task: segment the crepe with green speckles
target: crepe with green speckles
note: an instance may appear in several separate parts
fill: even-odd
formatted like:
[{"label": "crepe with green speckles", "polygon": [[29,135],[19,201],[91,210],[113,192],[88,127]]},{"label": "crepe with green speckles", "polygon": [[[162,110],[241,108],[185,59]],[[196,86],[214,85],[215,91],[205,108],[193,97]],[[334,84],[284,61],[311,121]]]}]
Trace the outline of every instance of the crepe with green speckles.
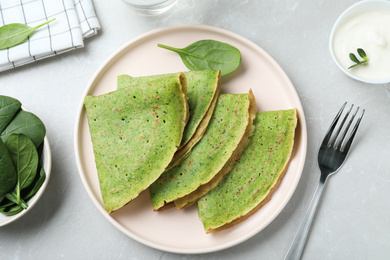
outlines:
[{"label": "crepe with green speckles", "polygon": [[[194,71],[184,72],[187,79],[187,96],[190,114],[188,122],[185,128],[180,148],[175,154],[167,170],[172,168],[184,160],[190,153],[195,144],[200,140],[204,133],[215,107],[218,96],[221,86],[221,80],[220,71],[208,70],[202,71]],[[130,84],[139,83],[143,83],[168,76],[173,74],[164,74],[141,77],[132,77],[128,75],[122,75],[118,76],[118,89],[124,88]]]},{"label": "crepe with green speckles", "polygon": [[253,135],[247,148],[243,153],[239,161],[218,185],[198,201],[198,208],[199,216],[203,223],[206,232],[210,233],[226,229],[244,220],[261,208],[265,203],[269,201],[271,192],[280,183],[288,164],[293,148],[295,130],[297,123],[297,113],[295,109],[278,111],[259,112],[254,122],[255,130]]},{"label": "crepe with green speckles", "polygon": [[215,180],[222,179],[220,172],[228,172],[228,168],[233,166],[236,160],[228,160],[233,157],[237,158],[245,147],[245,145],[253,129],[252,122],[257,110],[253,94],[250,90],[250,94],[223,94],[219,95],[215,109],[209,124],[204,135],[200,141],[196,144],[191,153],[180,165],[162,174],[158,180],[152,184],[149,190],[154,210],[159,210],[167,208],[174,201],[180,198],[187,200],[184,206],[188,206],[210,189],[217,184]]},{"label": "crepe with green speckles", "polygon": [[175,75],[142,84],[136,84],[99,96],[86,96],[85,105],[95,158],[101,192],[105,209],[109,213],[122,207],[136,197],[160,176],[168,165],[180,144],[185,126],[188,119],[188,107],[186,93],[186,79],[184,74],[180,73]]}]

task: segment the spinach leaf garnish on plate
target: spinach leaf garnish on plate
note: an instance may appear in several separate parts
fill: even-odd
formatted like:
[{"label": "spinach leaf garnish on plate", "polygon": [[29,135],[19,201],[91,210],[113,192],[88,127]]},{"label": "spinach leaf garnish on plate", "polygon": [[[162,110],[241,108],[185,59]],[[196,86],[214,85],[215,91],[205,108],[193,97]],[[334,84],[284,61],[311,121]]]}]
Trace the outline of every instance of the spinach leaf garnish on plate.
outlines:
[{"label": "spinach leaf garnish on plate", "polygon": [[186,67],[191,70],[221,70],[221,76],[226,75],[232,72],[237,69],[240,64],[241,60],[241,54],[239,50],[235,47],[229,44],[213,40],[200,40],[181,49],[172,47],[162,44],[158,44],[158,48],[159,47],[176,52],[181,58]]}]

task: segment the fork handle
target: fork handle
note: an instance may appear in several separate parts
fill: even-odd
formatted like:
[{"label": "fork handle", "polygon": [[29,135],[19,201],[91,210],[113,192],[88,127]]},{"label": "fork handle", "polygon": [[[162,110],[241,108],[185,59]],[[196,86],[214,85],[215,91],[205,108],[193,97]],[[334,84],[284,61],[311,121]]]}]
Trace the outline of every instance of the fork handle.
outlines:
[{"label": "fork handle", "polygon": [[324,181],[320,180],[308,209],[307,210],[303,220],[297,232],[286,256],[285,255],[285,260],[296,260],[300,259],[305,245],[306,239],[308,235],[312,221],[316,211],[317,206],[321,196],[325,183]]}]

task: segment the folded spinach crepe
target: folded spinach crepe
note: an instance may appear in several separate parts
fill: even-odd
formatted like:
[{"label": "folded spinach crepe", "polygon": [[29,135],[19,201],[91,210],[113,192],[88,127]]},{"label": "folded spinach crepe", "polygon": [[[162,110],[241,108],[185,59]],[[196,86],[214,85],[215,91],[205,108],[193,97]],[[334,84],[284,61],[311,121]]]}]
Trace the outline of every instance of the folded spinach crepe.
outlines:
[{"label": "folded spinach crepe", "polygon": [[198,201],[198,211],[206,232],[209,233],[219,231],[230,227],[244,220],[261,208],[270,199],[271,193],[280,182],[284,174],[292,152],[294,140],[295,130],[297,123],[297,114],[295,109],[280,111],[259,112],[254,122],[255,130],[248,146],[241,156],[240,160],[218,185]]},{"label": "folded spinach crepe", "polygon": [[[221,86],[220,71],[208,70],[196,71],[183,72],[187,79],[187,98],[190,112],[190,116],[184,131],[183,136],[179,150],[176,152],[174,157],[167,170],[179,164],[189,155],[194,145],[201,139],[208,124],[215,107],[216,102]],[[128,75],[120,75],[118,78],[118,90],[132,84],[139,83],[144,83],[153,80],[160,79],[174,74],[163,74],[141,77],[132,77]]]},{"label": "folded spinach crepe", "polygon": [[180,144],[185,126],[188,119],[188,107],[186,93],[186,79],[183,73],[179,73],[174,76],[166,77],[142,84],[136,84],[99,96],[86,96],[85,105],[95,158],[101,192],[106,211],[110,213],[122,207],[136,197],[160,176],[168,165]]},{"label": "folded spinach crepe", "polygon": [[[158,180],[152,184],[149,190],[154,210],[160,210],[171,207],[173,200],[178,208],[190,205],[203,195],[210,189],[214,187],[231,168],[247,144],[250,135],[253,131],[253,127],[252,122],[256,114],[256,106],[253,94],[250,90],[249,94],[223,94],[219,95],[215,109],[209,124],[204,135],[200,141],[196,144],[191,153],[180,165],[162,174]],[[181,199],[180,203],[176,204],[177,199]]]}]

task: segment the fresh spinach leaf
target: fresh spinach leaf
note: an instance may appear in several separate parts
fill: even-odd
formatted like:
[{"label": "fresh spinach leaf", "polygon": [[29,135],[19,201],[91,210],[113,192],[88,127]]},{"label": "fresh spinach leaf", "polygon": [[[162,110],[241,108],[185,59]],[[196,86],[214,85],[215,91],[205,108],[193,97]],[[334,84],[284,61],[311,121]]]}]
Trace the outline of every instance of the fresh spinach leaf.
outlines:
[{"label": "fresh spinach leaf", "polygon": [[4,196],[1,202],[0,203],[0,208],[4,208],[15,204],[14,202],[10,201]]},{"label": "fresh spinach leaf", "polygon": [[23,193],[23,197],[25,201],[26,201],[34,196],[38,191],[44,182],[46,178],[46,176],[45,172],[43,168],[41,168],[35,179],[32,184],[27,190],[26,188],[26,193]]},{"label": "fresh spinach leaf", "polygon": [[241,60],[241,54],[239,50],[233,46],[229,45],[229,44],[213,40],[200,40],[186,47],[181,49],[168,46],[162,44],[158,44],[158,47],[164,48],[172,51],[178,53],[186,67],[191,70],[221,70],[221,74],[222,76],[230,73],[237,69],[240,64]]},{"label": "fresh spinach leaf", "polygon": [[5,207],[0,207],[0,213],[5,214],[3,215],[10,216],[15,215],[19,213],[24,209],[18,205],[12,204],[12,205]]},{"label": "fresh spinach leaf", "polygon": [[16,192],[14,191],[12,192],[10,192],[5,195],[6,198],[11,202],[20,206],[24,209],[27,209],[28,207],[27,203],[26,203],[22,197],[18,198]]},{"label": "fresh spinach leaf", "polygon": [[33,27],[28,26],[24,24],[16,23],[8,24],[1,27],[0,28],[0,50],[15,46],[23,42],[37,29],[55,20],[55,18],[51,20],[43,23],[37,26]]},{"label": "fresh spinach leaf", "polygon": [[0,133],[2,132],[12,119],[15,115],[21,108],[21,103],[17,100],[13,98],[6,96],[0,96]]},{"label": "fresh spinach leaf", "polygon": [[2,213],[8,216],[14,215],[20,212],[24,209],[25,209],[29,208],[26,202],[34,196],[38,191],[44,182],[46,178],[46,176],[45,172],[43,168],[41,168],[35,179],[30,187],[27,188],[22,191],[22,198],[19,203],[19,206],[17,203],[17,198],[15,192],[15,191],[9,193],[4,197],[0,197],[0,213]]},{"label": "fresh spinach leaf", "polygon": [[14,189],[17,182],[17,174],[14,167],[10,154],[7,148],[6,143],[5,145],[1,139],[0,140],[0,197],[2,197],[13,189]]},{"label": "fresh spinach leaf", "polygon": [[27,111],[21,110],[21,103],[17,100],[10,97],[0,95],[0,192],[0,212],[8,216],[17,214],[28,207],[26,202],[36,194],[46,179],[46,175],[44,169],[40,167],[38,171],[40,154],[36,148],[40,148],[46,133],[45,127],[40,119],[33,114]]},{"label": "fresh spinach leaf", "polygon": [[39,118],[33,114],[29,112],[21,110],[16,115],[13,120],[12,120],[1,134],[0,136],[3,141],[6,141],[10,135],[14,134],[18,134],[20,133],[25,135],[31,139],[37,148],[43,142],[46,132],[45,126]]},{"label": "fresh spinach leaf", "polygon": [[21,190],[29,186],[33,181],[37,173],[38,164],[39,160],[38,153],[36,149],[32,140],[23,134],[11,134],[5,143],[7,146],[11,156],[12,161],[15,167],[18,178],[15,189],[17,200],[17,204],[19,204],[20,198]]}]

